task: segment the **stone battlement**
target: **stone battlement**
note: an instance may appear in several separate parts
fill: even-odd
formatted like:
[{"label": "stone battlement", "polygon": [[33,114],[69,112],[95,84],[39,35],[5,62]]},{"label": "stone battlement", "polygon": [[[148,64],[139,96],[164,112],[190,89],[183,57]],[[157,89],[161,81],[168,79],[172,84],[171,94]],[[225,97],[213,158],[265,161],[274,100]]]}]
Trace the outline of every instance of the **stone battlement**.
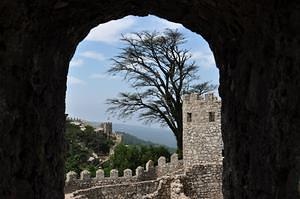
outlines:
[{"label": "stone battlement", "polygon": [[212,93],[205,94],[204,96],[197,93],[193,93],[189,94],[185,94],[183,97],[183,103],[187,103],[187,104],[195,102],[196,103],[200,103],[200,102],[204,103],[217,102],[221,102],[221,100]]},{"label": "stone battlement", "polygon": [[67,198],[74,198],[106,199],[124,198],[137,199],[197,199],[201,198],[214,199],[222,199],[222,185],[221,181],[222,165],[210,164],[206,164],[204,165],[197,165],[189,168],[178,174],[166,175],[152,180],[138,181],[129,181],[122,183],[118,183],[95,186],[83,189],[77,190],[67,195]]},{"label": "stone battlement", "polygon": [[81,172],[79,178],[77,173],[73,171],[68,172],[66,175],[65,189],[65,193],[69,193],[80,189],[84,189],[96,186],[112,185],[117,184],[132,183],[150,180],[154,180],[159,177],[172,174],[183,170],[183,164],[182,160],[178,160],[178,154],[172,154],[170,162],[166,162],[166,158],[162,156],[158,159],[158,165],[154,167],[154,162],[150,159],[145,166],[145,168],[141,166],[137,167],[135,171],[135,175],[133,175],[133,171],[130,169],[125,169],[123,172],[123,176],[119,176],[118,170],[114,169],[110,170],[110,177],[105,177],[103,169],[96,170],[96,177],[92,178],[90,172],[86,170]]}]

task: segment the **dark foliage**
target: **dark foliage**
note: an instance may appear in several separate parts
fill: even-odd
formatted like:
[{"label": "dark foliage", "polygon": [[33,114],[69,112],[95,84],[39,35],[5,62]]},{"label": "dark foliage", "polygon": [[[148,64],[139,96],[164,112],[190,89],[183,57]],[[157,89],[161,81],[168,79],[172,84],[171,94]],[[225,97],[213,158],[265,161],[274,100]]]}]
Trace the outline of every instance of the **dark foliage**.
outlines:
[{"label": "dark foliage", "polygon": [[114,155],[111,156],[109,160],[106,164],[103,165],[105,173],[108,177],[110,169],[118,169],[120,177],[121,176],[123,175],[123,170],[127,169],[127,168],[131,169],[134,173],[136,168],[139,166],[145,166],[146,163],[150,160],[154,161],[157,165],[157,161],[160,156],[165,156],[169,161],[170,153],[165,147],[161,146],[155,146],[133,145],[129,145],[119,144],[115,149]]}]

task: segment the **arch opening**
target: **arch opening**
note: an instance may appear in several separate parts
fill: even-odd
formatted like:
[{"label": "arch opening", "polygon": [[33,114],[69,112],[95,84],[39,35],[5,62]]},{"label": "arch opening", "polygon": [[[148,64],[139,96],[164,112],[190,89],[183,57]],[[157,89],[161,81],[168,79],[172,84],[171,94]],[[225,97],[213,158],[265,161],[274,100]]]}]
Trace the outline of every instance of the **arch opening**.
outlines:
[{"label": "arch opening", "polygon": [[[175,29],[182,33],[187,42],[181,48],[187,49],[191,55],[191,59],[196,62],[196,64],[199,69],[198,73],[201,79],[196,79],[192,82],[199,82],[206,81],[212,83],[218,84],[218,70],[215,65],[213,55],[204,39],[200,36],[192,32],[185,28],[180,24],[173,23],[157,17],[149,15],[148,17],[140,17],[128,16],[119,20],[114,20],[96,27],[92,29],[85,39],[80,43],[70,63],[70,67],[68,77],[68,85],[66,102],[68,115],[74,118],[80,118],[91,121],[107,121],[107,116],[104,116],[105,99],[115,97],[116,93],[125,90],[131,90],[121,77],[113,77],[106,73],[112,63],[109,59],[116,56],[120,50],[120,46],[125,45],[120,42],[121,34],[125,35],[129,35],[135,32],[148,31],[150,32],[157,31],[161,33],[167,29]],[[158,144],[168,145],[168,147],[176,147],[176,140],[172,132],[165,127],[164,129],[147,129],[148,125],[137,130],[133,129],[138,127],[129,127],[124,124],[142,125],[139,123],[134,123],[137,118],[132,119],[127,121],[122,125],[114,123],[123,122],[119,120],[113,120],[114,131],[116,132],[123,128],[128,131],[128,128],[136,132],[129,132],[141,138],[152,142]],[[192,150],[196,153],[209,148],[214,147],[218,148],[218,146],[209,146],[207,142],[199,139],[205,139],[205,132],[202,138],[200,135],[198,142],[192,143],[187,143],[184,145],[190,147],[183,151],[187,156],[191,156],[186,161],[191,161],[191,165],[197,165],[197,160],[192,161],[193,158],[187,151]],[[200,128],[208,133],[209,128],[217,128],[216,142],[219,143],[221,139],[220,120],[220,105],[216,110],[218,113],[218,122],[210,127],[200,127],[196,132],[201,134]],[[208,121],[205,111],[197,110],[199,116],[195,115],[193,125],[200,123],[200,117],[205,117]],[[207,150],[206,153],[212,153],[221,154],[221,147],[219,151]],[[201,164],[206,161],[213,162],[213,159],[201,160]],[[67,192],[70,191],[70,182],[67,182]],[[198,145],[203,145],[202,150],[197,150]],[[184,142],[189,142],[190,137],[186,137]],[[214,165],[218,165],[221,169],[220,161]],[[219,169],[217,175],[222,176]],[[211,90],[215,92],[218,97],[217,90]],[[220,177],[217,182],[221,184]],[[219,195],[221,192],[221,187],[219,187]],[[160,124],[153,127],[159,128]],[[142,135],[137,133],[142,131]],[[105,89],[99,92],[101,88]],[[154,131],[163,131],[157,133]],[[203,189],[202,193],[207,191]],[[99,101],[103,102],[100,105]],[[71,190],[75,189],[74,186]]]}]

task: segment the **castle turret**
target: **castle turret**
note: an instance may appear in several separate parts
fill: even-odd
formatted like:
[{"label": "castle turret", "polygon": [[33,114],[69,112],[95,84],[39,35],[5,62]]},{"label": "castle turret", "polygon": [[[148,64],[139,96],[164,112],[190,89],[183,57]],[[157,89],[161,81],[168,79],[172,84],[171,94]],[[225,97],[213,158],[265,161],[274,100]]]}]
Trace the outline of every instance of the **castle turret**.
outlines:
[{"label": "castle turret", "polygon": [[204,97],[193,93],[194,94],[184,95],[183,98],[183,155],[184,163],[186,168],[190,166],[195,165],[210,163],[222,163],[222,149],[223,145],[221,133],[221,101],[211,93],[212,94],[206,94]]},{"label": "castle turret", "polygon": [[105,123],[101,123],[100,127],[103,129],[103,133],[107,135],[107,136],[111,136],[112,134],[112,123],[110,122],[103,122]]}]

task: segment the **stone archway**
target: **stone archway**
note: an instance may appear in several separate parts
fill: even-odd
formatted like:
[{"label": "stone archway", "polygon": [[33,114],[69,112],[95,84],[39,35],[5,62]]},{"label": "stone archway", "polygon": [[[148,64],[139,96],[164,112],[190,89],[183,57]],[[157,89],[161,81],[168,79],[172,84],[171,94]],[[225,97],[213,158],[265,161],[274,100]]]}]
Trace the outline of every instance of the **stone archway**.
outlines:
[{"label": "stone archway", "polygon": [[204,0],[200,1],[170,0],[145,1],[131,0],[120,1],[116,0],[108,1],[89,0],[85,1],[68,0],[50,1],[30,1],[2,0],[0,4],[0,131],[0,179],[0,198],[63,198],[63,160],[64,142],[63,138],[66,79],[69,62],[79,41],[83,39],[91,28],[101,23],[131,14],[141,16],[152,14],[180,23],[203,36],[208,42],[215,56],[220,72],[220,92],[223,102],[222,114],[223,118],[222,130],[225,149],[224,174],[224,198],[297,198],[299,191],[300,164],[299,159],[300,99],[299,92],[300,88],[299,49],[299,3],[295,1],[218,1]]}]

